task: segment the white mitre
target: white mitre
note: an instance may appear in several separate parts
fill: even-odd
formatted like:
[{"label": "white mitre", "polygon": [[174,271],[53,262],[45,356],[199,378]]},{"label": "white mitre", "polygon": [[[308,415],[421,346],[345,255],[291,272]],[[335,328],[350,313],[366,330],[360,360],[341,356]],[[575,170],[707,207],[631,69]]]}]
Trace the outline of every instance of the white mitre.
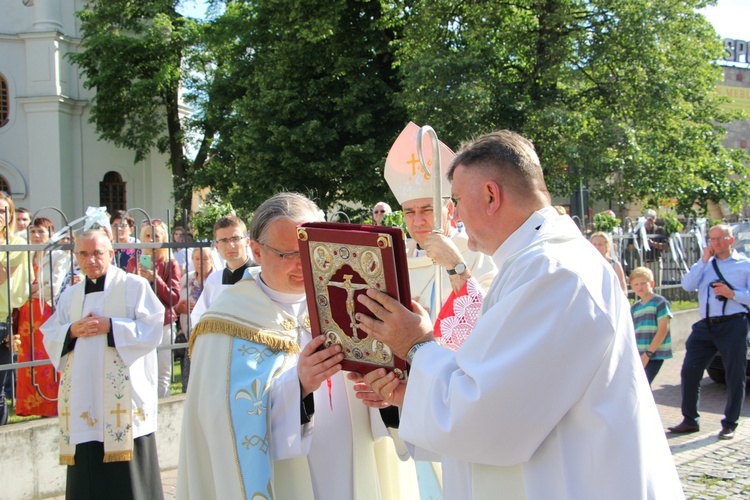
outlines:
[{"label": "white mitre", "polygon": [[[431,179],[432,163],[431,141],[427,135],[423,136],[422,144],[424,155],[429,173],[425,173],[421,168],[417,151],[417,137],[420,127],[411,121],[396,139],[387,157],[384,172],[384,176],[391,190],[400,204],[415,199],[433,197],[433,187]],[[442,194],[444,198],[450,197],[450,185],[446,176],[449,168],[456,154],[443,143],[439,141],[441,170],[443,178],[442,187]]]}]

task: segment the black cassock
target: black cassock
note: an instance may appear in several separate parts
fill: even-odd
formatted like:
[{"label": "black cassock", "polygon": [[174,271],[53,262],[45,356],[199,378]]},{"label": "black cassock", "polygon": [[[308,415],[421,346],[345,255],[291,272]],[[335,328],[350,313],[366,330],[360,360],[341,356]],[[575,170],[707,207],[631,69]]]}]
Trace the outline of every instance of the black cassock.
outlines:
[{"label": "black cassock", "polygon": [[103,442],[95,441],[78,444],[75,451],[75,465],[67,467],[66,500],[93,500],[97,499],[116,500],[159,500],[164,499],[157,453],[155,434],[151,433],[134,439],[132,461],[103,463],[104,451]]}]

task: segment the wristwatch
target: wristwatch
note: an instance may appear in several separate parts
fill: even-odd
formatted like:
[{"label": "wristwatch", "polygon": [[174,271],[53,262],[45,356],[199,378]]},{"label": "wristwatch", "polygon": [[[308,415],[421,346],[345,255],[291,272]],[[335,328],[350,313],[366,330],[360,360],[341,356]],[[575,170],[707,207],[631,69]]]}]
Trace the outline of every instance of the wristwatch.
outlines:
[{"label": "wristwatch", "polygon": [[406,358],[407,356],[407,360],[411,365],[413,358],[418,350],[422,347],[428,344],[433,343],[436,341],[434,340],[431,340],[419,343],[418,343],[412,346],[408,352]]},{"label": "wristwatch", "polygon": [[467,267],[466,263],[464,262],[459,262],[454,269],[450,269],[446,270],[449,275],[458,275],[462,274],[466,271]]},{"label": "wristwatch", "polygon": [[652,358],[654,356],[655,352],[651,351],[645,351],[645,353],[648,358]]}]

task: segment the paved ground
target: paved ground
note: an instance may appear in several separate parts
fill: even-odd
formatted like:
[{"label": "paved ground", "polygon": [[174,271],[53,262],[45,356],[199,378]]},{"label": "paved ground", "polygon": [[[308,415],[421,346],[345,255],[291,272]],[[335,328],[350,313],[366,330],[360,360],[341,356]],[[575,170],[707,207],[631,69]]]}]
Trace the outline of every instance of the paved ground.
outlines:
[{"label": "paved ground", "polygon": [[[734,440],[722,441],[717,439],[726,400],[725,386],[713,383],[706,375],[701,385],[701,429],[699,433],[684,435],[667,435],[687,499],[737,499],[750,497],[750,412],[750,395],[746,398],[738,428]],[[676,354],[672,360],[667,361],[652,385],[653,392],[665,428],[679,423],[682,419],[680,411],[680,368],[685,351]]]},{"label": "paved ground", "polygon": [[[705,377],[701,386],[701,429],[699,433],[684,435],[667,435],[687,499],[731,499],[750,498],[750,396],[745,402],[740,423],[733,440],[721,441],[717,439],[725,403],[725,387],[714,383]],[[682,419],[680,411],[680,378],[679,374],[684,352],[678,352],[673,359],[666,362],[653,384],[652,389],[665,428],[679,423]],[[175,500],[176,470],[162,472],[165,500]]]}]

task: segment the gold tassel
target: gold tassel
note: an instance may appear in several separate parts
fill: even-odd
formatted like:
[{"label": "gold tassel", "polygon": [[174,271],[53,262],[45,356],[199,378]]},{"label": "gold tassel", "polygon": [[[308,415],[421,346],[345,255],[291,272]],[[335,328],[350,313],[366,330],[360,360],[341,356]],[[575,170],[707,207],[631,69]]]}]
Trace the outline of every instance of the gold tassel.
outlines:
[{"label": "gold tassel", "polygon": [[59,461],[60,465],[64,465],[71,466],[75,465],[74,455],[60,455],[59,457]]},{"label": "gold tassel", "polygon": [[124,462],[132,460],[132,450],[124,450],[122,451],[115,451],[105,452],[103,460],[104,463],[117,462]]},{"label": "gold tassel", "polygon": [[291,338],[288,334],[272,330],[255,328],[224,319],[209,317],[204,317],[195,327],[191,334],[188,349],[188,355],[192,358],[192,351],[195,340],[199,335],[208,333],[223,334],[264,345],[276,352],[283,351],[290,354],[299,354],[300,348],[295,338]]}]

